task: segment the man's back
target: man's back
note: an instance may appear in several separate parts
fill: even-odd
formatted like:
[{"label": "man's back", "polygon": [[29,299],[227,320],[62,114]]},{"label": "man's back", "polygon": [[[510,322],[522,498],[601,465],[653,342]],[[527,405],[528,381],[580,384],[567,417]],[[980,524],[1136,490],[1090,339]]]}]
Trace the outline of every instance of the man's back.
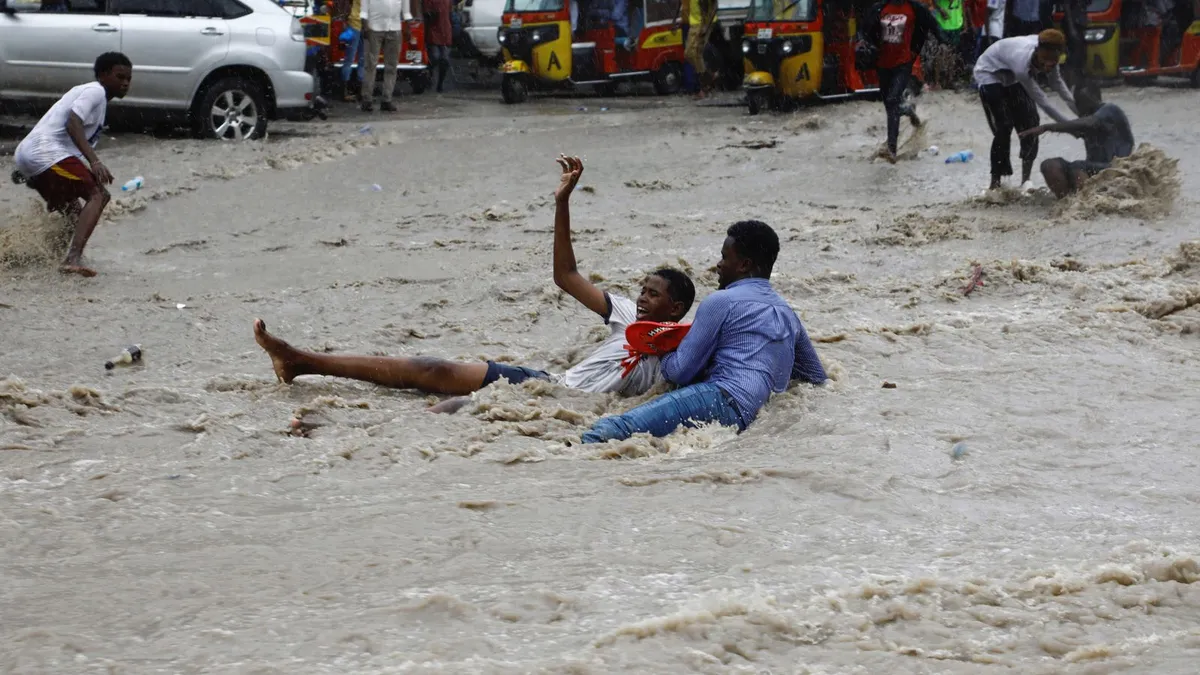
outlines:
[{"label": "man's back", "polygon": [[1121,108],[1111,103],[1103,103],[1092,116],[1100,123],[1094,130],[1083,135],[1087,162],[1111,163],[1114,158],[1129,156],[1133,151],[1135,142],[1128,119]]},{"label": "man's back", "polygon": [[[796,314],[765,278],[749,278],[735,282],[707,297],[699,307],[691,330],[677,351],[662,359],[662,374],[670,381],[684,385],[702,379],[719,387],[733,398],[745,424],[750,424],[772,392],[784,391],[793,375],[815,382],[824,381],[825,375]],[[798,352],[804,356],[803,369],[798,373],[793,372]]]}]

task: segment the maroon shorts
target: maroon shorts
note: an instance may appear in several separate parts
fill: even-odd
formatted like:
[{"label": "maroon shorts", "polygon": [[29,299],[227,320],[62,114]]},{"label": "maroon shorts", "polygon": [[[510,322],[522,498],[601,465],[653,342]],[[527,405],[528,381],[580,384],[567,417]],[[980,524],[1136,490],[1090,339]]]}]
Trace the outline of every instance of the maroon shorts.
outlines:
[{"label": "maroon shorts", "polygon": [[30,180],[28,185],[38,191],[51,211],[57,211],[72,205],[79,199],[87,201],[97,189],[97,184],[88,166],[76,157],[67,157]]}]

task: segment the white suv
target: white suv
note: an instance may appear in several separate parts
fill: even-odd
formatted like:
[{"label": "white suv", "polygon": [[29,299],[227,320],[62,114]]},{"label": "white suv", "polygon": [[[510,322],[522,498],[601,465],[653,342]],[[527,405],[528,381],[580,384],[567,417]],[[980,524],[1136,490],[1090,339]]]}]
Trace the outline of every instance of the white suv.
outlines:
[{"label": "white suv", "polygon": [[307,119],[322,112],[314,107],[314,79],[305,69],[306,45],[300,21],[273,0],[68,0],[7,0],[7,8],[0,16],[0,101],[5,109],[44,109],[72,87],[93,80],[93,63],[100,53],[122,51],[134,63],[134,76],[129,96],[110,105],[110,117],[123,117],[132,113],[145,122],[185,122],[206,137],[239,141],[264,136],[269,119]]}]

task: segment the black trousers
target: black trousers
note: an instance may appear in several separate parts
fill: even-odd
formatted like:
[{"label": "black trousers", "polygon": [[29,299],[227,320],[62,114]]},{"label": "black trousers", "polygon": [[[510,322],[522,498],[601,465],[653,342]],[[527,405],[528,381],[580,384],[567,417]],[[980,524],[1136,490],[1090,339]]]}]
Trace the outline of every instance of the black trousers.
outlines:
[{"label": "black trousers", "polygon": [[[1013,175],[1010,153],[1012,134],[1036,127],[1040,124],[1040,117],[1035,102],[1020,84],[1008,86],[1001,84],[987,84],[978,89],[988,123],[994,135],[991,150],[991,174],[994,178]],[[1037,136],[1020,137],[1020,156],[1023,161],[1032,163],[1038,155],[1039,145]]]},{"label": "black trousers", "polygon": [[897,149],[900,119],[904,115],[913,115],[911,107],[905,105],[905,98],[912,76],[913,63],[910,63],[891,68],[878,68],[877,72],[887,118],[887,147],[890,152],[895,153]]}]

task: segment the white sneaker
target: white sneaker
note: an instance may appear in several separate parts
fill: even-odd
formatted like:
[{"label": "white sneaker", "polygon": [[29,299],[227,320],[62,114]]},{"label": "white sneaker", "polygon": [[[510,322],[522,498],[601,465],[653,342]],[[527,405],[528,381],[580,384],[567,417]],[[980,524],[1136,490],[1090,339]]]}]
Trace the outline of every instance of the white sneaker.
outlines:
[{"label": "white sneaker", "polygon": [[1030,193],[1036,191],[1032,181],[1026,181],[1021,184],[1020,189],[1021,193]]}]

